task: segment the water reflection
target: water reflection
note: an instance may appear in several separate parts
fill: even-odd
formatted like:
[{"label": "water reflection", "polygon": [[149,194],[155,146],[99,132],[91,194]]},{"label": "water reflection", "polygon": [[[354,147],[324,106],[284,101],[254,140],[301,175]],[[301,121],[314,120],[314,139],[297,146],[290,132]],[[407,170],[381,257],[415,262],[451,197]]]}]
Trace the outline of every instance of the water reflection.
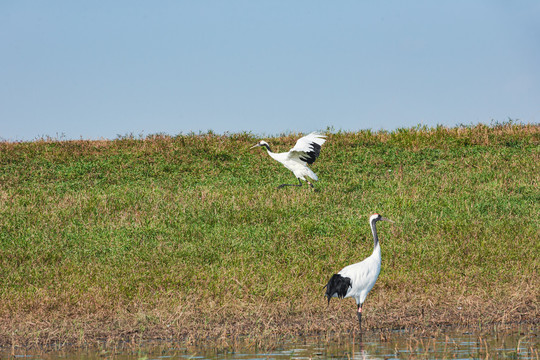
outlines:
[{"label": "water reflection", "polygon": [[303,338],[275,345],[267,344],[227,350],[201,347],[185,348],[164,344],[147,348],[127,349],[113,351],[109,350],[78,352],[56,352],[26,353],[14,350],[9,353],[0,353],[0,358],[57,359],[138,359],[142,360],[159,359],[252,360],[268,359],[285,360],[319,360],[336,359],[353,360],[376,359],[488,359],[492,358],[515,359],[540,359],[538,329],[522,331],[481,333],[463,332],[441,332],[434,334],[422,334],[407,332],[366,333],[362,338],[346,336],[336,337],[335,339]]}]

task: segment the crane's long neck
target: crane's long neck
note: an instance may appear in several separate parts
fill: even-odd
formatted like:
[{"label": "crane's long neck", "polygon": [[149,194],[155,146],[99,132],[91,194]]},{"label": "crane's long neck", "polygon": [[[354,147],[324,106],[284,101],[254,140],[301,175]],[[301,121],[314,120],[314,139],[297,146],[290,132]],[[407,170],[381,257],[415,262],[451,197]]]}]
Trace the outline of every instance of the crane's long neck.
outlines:
[{"label": "crane's long neck", "polygon": [[262,144],[262,146],[264,146],[266,148],[267,152],[272,153],[272,151],[269,145],[267,144]]},{"label": "crane's long neck", "polygon": [[373,236],[374,242],[374,250],[376,249],[379,244],[379,241],[377,233],[376,224],[376,220],[374,220],[370,223]]}]

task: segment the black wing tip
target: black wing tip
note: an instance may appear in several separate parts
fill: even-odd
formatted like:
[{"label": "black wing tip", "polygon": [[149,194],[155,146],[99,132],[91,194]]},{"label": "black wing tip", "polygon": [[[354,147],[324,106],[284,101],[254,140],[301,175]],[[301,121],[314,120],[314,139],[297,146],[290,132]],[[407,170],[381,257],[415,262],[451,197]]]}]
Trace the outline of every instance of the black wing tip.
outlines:
[{"label": "black wing tip", "polygon": [[325,287],[327,288],[325,295],[328,299],[328,305],[330,301],[334,294],[337,294],[338,298],[344,298],[347,293],[349,288],[353,286],[350,278],[342,276],[338,274],[333,274]]},{"label": "black wing tip", "polygon": [[305,153],[305,156],[301,156],[300,158],[301,160],[306,162],[311,165],[312,164],[313,164],[320,154],[321,147],[322,146],[314,142],[313,142],[309,144],[312,149],[311,151]]}]

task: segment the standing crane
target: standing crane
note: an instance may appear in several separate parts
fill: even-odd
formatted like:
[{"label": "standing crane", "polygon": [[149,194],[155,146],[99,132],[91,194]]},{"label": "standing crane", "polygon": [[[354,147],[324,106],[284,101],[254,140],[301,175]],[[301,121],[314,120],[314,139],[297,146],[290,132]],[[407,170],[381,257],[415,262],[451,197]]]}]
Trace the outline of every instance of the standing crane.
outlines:
[{"label": "standing crane", "polygon": [[383,221],[394,222],[391,220],[383,217],[379,214],[375,213],[369,219],[374,241],[374,248],[372,254],[362,261],[345,267],[338,273],[333,275],[325,287],[326,291],[325,296],[328,296],[328,305],[332,297],[344,298],[351,297],[355,299],[357,306],[357,315],[361,331],[362,306],[368,294],[373,287],[378,277],[381,267],[381,251],[376,228],[376,221]]},{"label": "standing crane", "polygon": [[282,184],[277,187],[281,188],[285,186],[302,186],[301,179],[307,182],[312,189],[315,186],[305,177],[308,177],[315,181],[319,179],[317,176],[306,164],[313,164],[320,154],[321,147],[326,140],[323,138],[327,137],[313,132],[297,140],[295,146],[287,152],[279,153],[273,153],[268,143],[262,140],[250,148],[265,147],[269,155],[274,159],[282,164],[288,169],[293,172],[298,180],[298,184]]}]

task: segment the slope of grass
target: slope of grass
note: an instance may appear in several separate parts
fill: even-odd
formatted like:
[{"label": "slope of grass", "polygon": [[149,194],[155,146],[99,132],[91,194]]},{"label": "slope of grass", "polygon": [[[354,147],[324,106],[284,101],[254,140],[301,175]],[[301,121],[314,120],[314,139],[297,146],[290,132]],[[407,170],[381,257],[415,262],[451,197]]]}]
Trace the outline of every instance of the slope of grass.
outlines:
[{"label": "slope of grass", "polygon": [[[373,328],[538,320],[540,237],[540,126],[511,124],[401,129],[391,132],[330,133],[318,160],[312,167],[320,178],[315,193],[306,187],[277,189],[278,184],[295,181],[293,175],[259,149],[248,150],[258,139],[251,134],[152,136],[143,139],[121,138],[111,141],[42,141],[0,144],[0,343],[117,337],[225,338],[235,335],[265,336],[269,334],[347,331],[356,327],[353,300],[334,301],[327,308],[322,287],[334,272],[369,255],[373,246],[367,218],[376,211],[397,222],[379,224],[383,255],[382,272],[365,305],[365,326]],[[267,139],[275,150],[285,151],[294,146],[298,133]]]}]

